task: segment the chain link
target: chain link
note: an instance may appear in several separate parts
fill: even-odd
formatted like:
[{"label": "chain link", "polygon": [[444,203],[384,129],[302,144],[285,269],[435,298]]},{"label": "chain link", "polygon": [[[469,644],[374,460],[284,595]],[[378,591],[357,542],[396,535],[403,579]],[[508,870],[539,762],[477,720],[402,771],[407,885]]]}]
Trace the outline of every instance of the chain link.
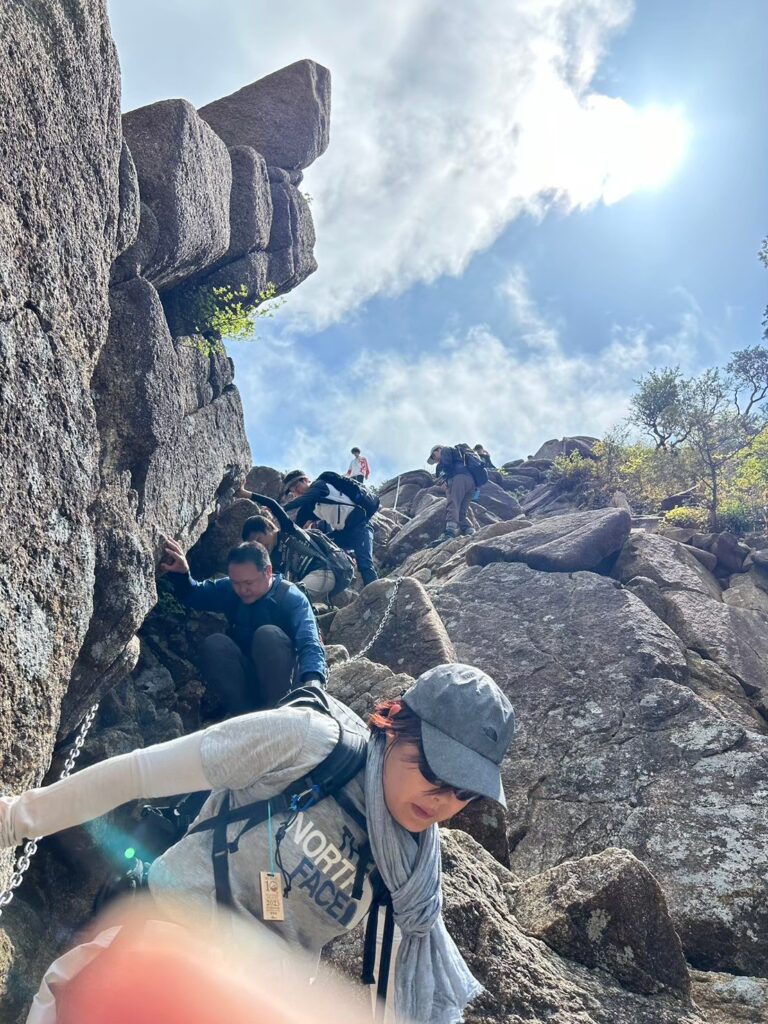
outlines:
[{"label": "chain link", "polygon": [[[16,889],[21,885],[25,873],[28,869],[32,858],[37,851],[41,836],[27,841],[19,858],[6,890],[0,894],[0,917],[6,905],[12,901]],[[66,760],[60,779],[66,779],[73,770],[75,763],[81,752],[87,735],[92,725],[99,707],[98,703],[92,706],[83,720],[73,746]]]},{"label": "chain link", "polygon": [[365,655],[373,646],[380,636],[385,626],[392,611],[400,585],[403,581],[404,577],[397,577],[394,581],[394,586],[387,606],[379,626],[370,640],[359,652],[348,659],[348,662],[353,662],[362,659]]}]

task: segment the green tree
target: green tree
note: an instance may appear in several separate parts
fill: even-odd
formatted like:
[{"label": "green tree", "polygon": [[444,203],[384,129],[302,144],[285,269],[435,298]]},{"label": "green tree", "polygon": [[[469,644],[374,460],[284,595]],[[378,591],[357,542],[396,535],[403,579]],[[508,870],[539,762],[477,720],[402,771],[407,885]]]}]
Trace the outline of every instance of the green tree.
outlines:
[{"label": "green tree", "polygon": [[635,382],[639,390],[631,400],[629,420],[646,431],[654,438],[657,449],[665,450],[674,449],[687,440],[688,434],[683,413],[687,383],[678,368],[665,367],[652,370]]},{"label": "green tree", "polygon": [[[695,378],[685,379],[676,367],[651,371],[637,381],[639,391],[632,401],[629,421],[646,431],[653,438],[659,458],[652,463],[656,471],[660,467],[662,454],[685,459],[685,468],[692,476],[691,484],[701,481],[707,501],[712,528],[716,528],[724,480],[735,461],[765,425],[768,408],[768,348],[757,345],[734,352],[725,370],[713,367]],[[634,458],[635,469],[649,466],[647,457],[641,450]]]}]

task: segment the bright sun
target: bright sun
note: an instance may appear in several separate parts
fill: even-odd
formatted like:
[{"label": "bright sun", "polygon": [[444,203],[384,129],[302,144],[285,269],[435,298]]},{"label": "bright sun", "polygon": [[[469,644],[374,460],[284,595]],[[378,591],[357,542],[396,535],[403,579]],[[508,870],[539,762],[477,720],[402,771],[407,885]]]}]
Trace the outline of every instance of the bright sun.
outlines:
[{"label": "bright sun", "polygon": [[603,201],[607,204],[615,203],[633,192],[659,188],[670,180],[685,156],[691,132],[689,125],[681,112],[675,109],[648,108],[643,110],[632,111],[632,115],[614,119],[611,125],[604,125],[600,145],[604,171]]}]

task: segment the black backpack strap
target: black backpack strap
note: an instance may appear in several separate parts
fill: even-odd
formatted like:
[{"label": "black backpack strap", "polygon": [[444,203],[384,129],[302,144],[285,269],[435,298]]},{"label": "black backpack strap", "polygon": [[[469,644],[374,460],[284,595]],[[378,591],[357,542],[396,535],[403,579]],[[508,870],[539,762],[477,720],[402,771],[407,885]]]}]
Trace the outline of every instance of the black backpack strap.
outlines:
[{"label": "black backpack strap", "polygon": [[[365,819],[341,790],[364,766],[368,740],[361,734],[348,729],[334,716],[329,699],[323,690],[307,685],[288,694],[278,706],[307,707],[331,715],[339,724],[339,736],[330,754],[311,771],[293,782],[275,797],[232,808],[229,791],[225,791],[220,808],[215,815],[195,825],[187,834],[196,834],[212,830],[212,849],[213,871],[217,901],[230,907],[233,903],[228,860],[229,854],[237,851],[240,839],[248,831],[265,821],[270,813],[288,812],[276,835],[276,860],[282,871],[279,849],[280,842],[297,815],[328,796],[334,796],[343,808],[362,828],[366,827]],[[245,824],[233,841],[227,839],[227,826],[240,820]],[[283,871],[286,896],[290,889],[290,880]]]},{"label": "black backpack strap", "polygon": [[213,821],[212,856],[213,872],[217,903],[231,907],[233,903],[228,863],[227,828],[227,813],[229,809],[229,795],[227,791],[224,795],[220,812]]},{"label": "black backpack strap", "polygon": [[364,984],[370,985],[375,984],[377,980],[374,973],[379,914],[380,907],[385,907],[385,916],[377,988],[377,1002],[375,1016],[376,1021],[382,1020],[386,1004],[394,931],[394,914],[391,896],[384,884],[377,869],[373,871],[371,878],[374,894],[366,925],[364,940],[363,959],[361,979]]}]

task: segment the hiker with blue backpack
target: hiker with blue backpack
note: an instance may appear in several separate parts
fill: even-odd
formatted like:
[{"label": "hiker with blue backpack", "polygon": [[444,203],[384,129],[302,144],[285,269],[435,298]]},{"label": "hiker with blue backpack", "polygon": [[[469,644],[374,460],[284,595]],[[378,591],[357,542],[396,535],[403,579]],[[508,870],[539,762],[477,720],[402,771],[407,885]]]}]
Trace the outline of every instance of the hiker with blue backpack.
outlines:
[{"label": "hiker with blue backpack", "polygon": [[228,634],[214,633],[203,639],[201,654],[203,674],[207,683],[220,699],[227,714],[238,715],[261,708],[273,707],[296,683],[324,685],[326,674],[325,655],[312,607],[306,595],[272,569],[268,551],[259,543],[244,543],[228,552],[228,577],[200,582],[192,578],[187,560],[179,544],[169,538],[160,572],[167,574],[177,600],[190,609],[222,613],[228,620]]},{"label": "hiker with blue backpack", "polygon": [[364,586],[379,578],[373,560],[373,527],[370,521],[379,506],[379,499],[363,485],[352,479],[331,471],[324,472],[313,482],[303,471],[295,470],[287,474],[283,482],[283,497],[288,499],[284,506],[285,513],[296,512],[296,525],[303,527],[313,520],[319,521],[329,533],[331,538],[341,549],[353,551]]},{"label": "hiker with blue backpack", "polygon": [[265,495],[240,489],[238,496],[249,499],[264,509],[267,514],[259,514],[249,517],[243,525],[241,534],[243,542],[256,541],[267,549],[274,572],[280,573],[296,585],[306,594],[313,606],[320,603],[331,603],[334,597],[349,586],[354,576],[354,566],[348,555],[327,536],[318,531],[306,531],[296,525],[277,501]]},{"label": "hiker with blue backpack", "polygon": [[454,446],[436,445],[431,449],[427,462],[436,466],[436,480],[443,484],[447,498],[446,524],[444,533],[438,538],[437,543],[452,539],[460,535],[471,536],[475,531],[468,519],[469,503],[480,495],[480,489],[488,480],[488,473],[479,455],[466,444],[459,444]]},{"label": "hiker with blue backpack", "polygon": [[[26,837],[44,836],[84,823],[128,801],[161,798],[202,789],[212,790],[195,823],[151,865],[147,878],[156,918],[182,927],[190,910],[199,912],[214,936],[218,907],[227,907],[277,936],[279,950],[298,947],[317,961],[323,945],[353,929],[368,914],[363,979],[372,984],[377,905],[387,906],[378,990],[385,996],[394,924],[402,933],[394,973],[394,1009],[400,1024],[457,1024],[466,1006],[481,991],[443,923],[439,826],[472,801],[485,798],[507,807],[499,771],[514,732],[514,710],[494,681],[477,667],[448,663],[425,671],[402,696],[377,703],[366,725],[348,707],[312,686],[294,694],[284,706],[222,722],[201,732],[108,759],[47,787],[0,799],[0,848],[17,846]],[[68,952],[48,970],[27,1022],[55,1023],[56,990],[92,961],[99,939]],[[102,944],[115,939],[102,933]]]}]

